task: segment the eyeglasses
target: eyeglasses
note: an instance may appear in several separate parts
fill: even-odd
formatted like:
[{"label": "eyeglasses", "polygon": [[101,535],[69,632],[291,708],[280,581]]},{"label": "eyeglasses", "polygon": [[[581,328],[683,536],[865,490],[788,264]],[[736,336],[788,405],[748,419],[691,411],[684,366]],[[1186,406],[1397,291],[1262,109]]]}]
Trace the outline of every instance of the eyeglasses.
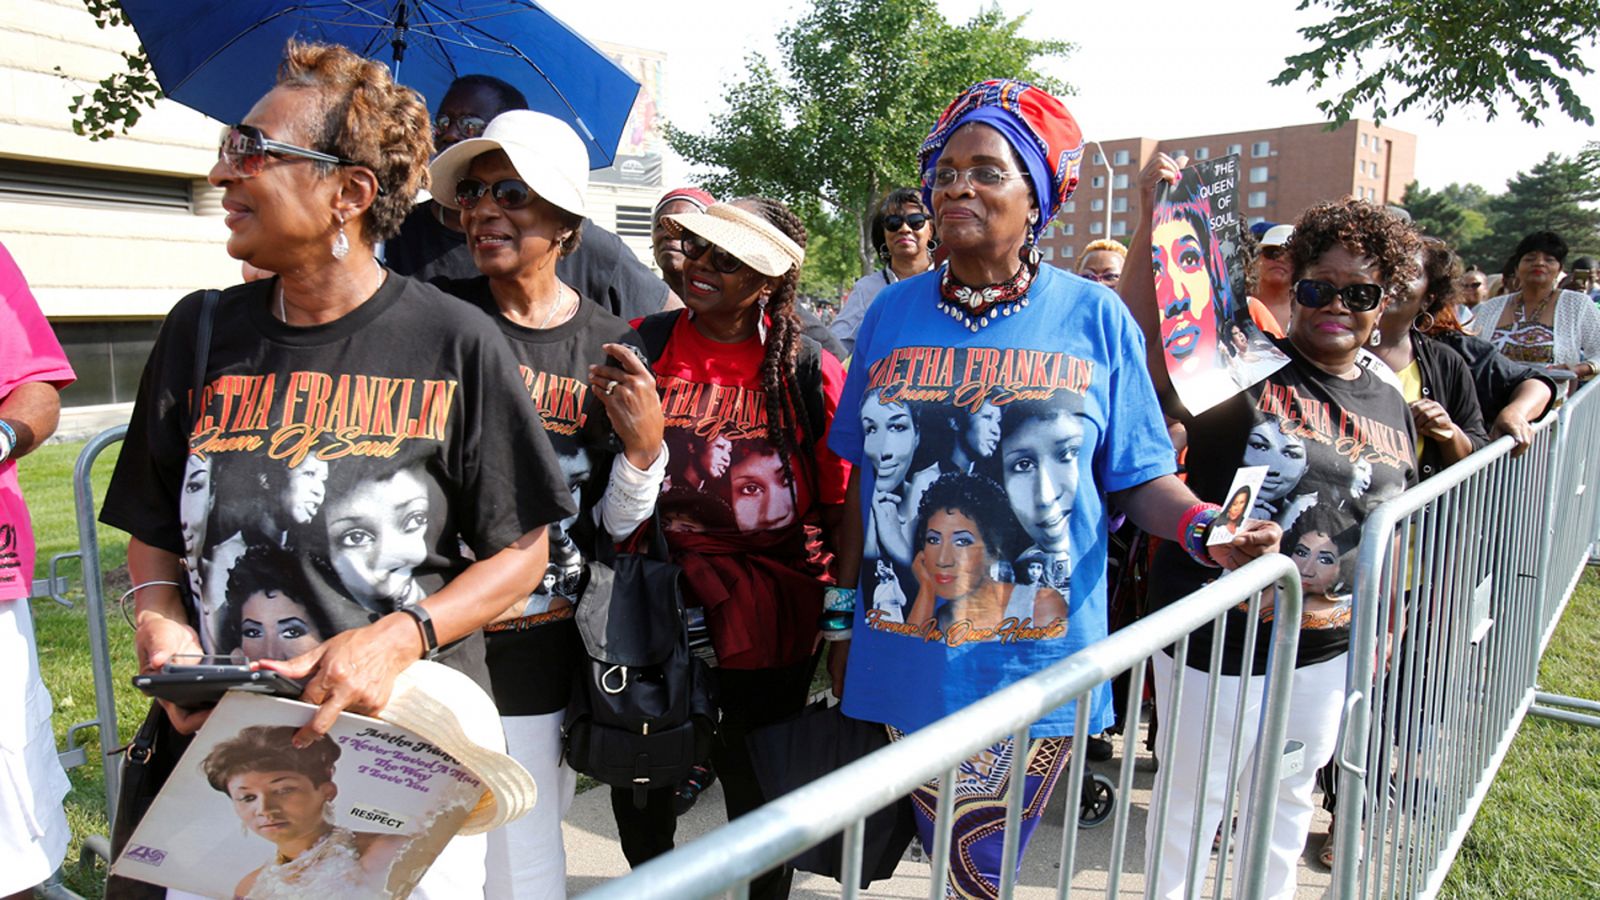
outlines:
[{"label": "eyeglasses", "polygon": [[980,165],[962,169],[947,167],[939,167],[924,173],[923,186],[932,189],[944,189],[954,186],[959,179],[964,178],[970,186],[987,188],[995,187],[1010,179],[1021,178],[1022,174],[991,165]]},{"label": "eyeglasses", "polygon": [[909,225],[912,231],[921,230],[930,218],[926,214],[918,213],[907,215],[897,214],[886,216],[883,221],[883,227],[885,232],[898,232],[903,225]]},{"label": "eyeglasses", "polygon": [[1085,269],[1077,274],[1086,279],[1105,285],[1114,285],[1120,280],[1120,272],[1107,270],[1098,273],[1091,270]]},{"label": "eyeglasses", "polygon": [[745,263],[727,251],[690,232],[684,231],[681,238],[682,251],[688,259],[698,261],[709,250],[713,251],[709,262],[715,270],[723,274],[733,274],[745,267]]},{"label": "eyeglasses", "polygon": [[492,198],[495,204],[502,210],[514,210],[528,206],[537,196],[526,183],[518,179],[506,179],[490,184],[475,178],[463,178],[457,182],[454,199],[458,206],[465,211],[474,209],[487,192]]},{"label": "eyeglasses", "polygon": [[435,131],[441,133],[450,130],[453,124],[455,132],[463,138],[472,138],[480,136],[486,128],[488,122],[478,115],[464,114],[453,117],[447,114],[439,114],[434,121]]},{"label": "eyeglasses", "polygon": [[301,158],[333,165],[354,166],[362,164],[345,158],[267,138],[258,127],[240,124],[225,129],[219,145],[218,158],[224,161],[231,170],[242,178],[256,177],[264,170],[268,156]]},{"label": "eyeglasses", "polygon": [[1261,246],[1259,253],[1260,257],[1270,260],[1277,260],[1287,256],[1287,248],[1279,245]]},{"label": "eyeglasses", "polygon": [[1339,289],[1327,281],[1303,279],[1295,284],[1295,299],[1300,305],[1314,309],[1326,307],[1332,303],[1335,297],[1342,298],[1347,309],[1352,312],[1365,312],[1377,308],[1383,298],[1383,287],[1372,284],[1351,284]]}]

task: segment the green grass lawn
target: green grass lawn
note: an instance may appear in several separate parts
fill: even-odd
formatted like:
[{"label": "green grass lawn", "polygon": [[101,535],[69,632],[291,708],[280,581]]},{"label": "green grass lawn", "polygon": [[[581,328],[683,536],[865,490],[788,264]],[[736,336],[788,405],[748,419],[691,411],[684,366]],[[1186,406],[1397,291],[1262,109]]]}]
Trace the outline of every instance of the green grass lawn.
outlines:
[{"label": "green grass lawn", "polygon": [[[1442,896],[1450,898],[1561,898],[1600,897],[1600,731],[1530,717],[1518,735],[1444,886]],[[56,701],[55,730],[61,745],[71,724],[95,716],[94,689],[79,570],[74,562],[62,570],[74,576],[76,608],[67,610],[48,600],[33,601],[44,678]],[[1553,692],[1600,699],[1600,670],[1593,658],[1600,641],[1600,576],[1592,569],[1582,580],[1541,666],[1541,688]],[[82,444],[48,445],[20,463],[22,486],[32,512],[39,549],[41,578],[50,555],[78,547],[70,474]],[[73,789],[66,802],[74,838],[67,865],[67,885],[85,897],[100,898],[105,872],[101,867],[80,871],[75,864],[82,836],[107,833],[103,780],[96,756],[98,741],[90,731],[91,763],[70,772]],[[128,682],[135,669],[132,632],[113,607],[106,612],[114,666],[121,743],[130,738],[149,704]],[[109,605],[127,587],[125,534],[101,527],[100,536]],[[96,510],[117,453],[114,446],[95,465]]]},{"label": "green grass lawn", "polygon": [[[1600,730],[1529,716],[1516,737],[1441,891],[1441,897],[1465,900],[1516,898],[1523,900],[1567,900],[1600,897]],[[1592,568],[1582,578],[1541,664],[1539,682],[1544,691],[1600,700],[1600,671],[1595,655],[1600,645],[1600,578]]]}]

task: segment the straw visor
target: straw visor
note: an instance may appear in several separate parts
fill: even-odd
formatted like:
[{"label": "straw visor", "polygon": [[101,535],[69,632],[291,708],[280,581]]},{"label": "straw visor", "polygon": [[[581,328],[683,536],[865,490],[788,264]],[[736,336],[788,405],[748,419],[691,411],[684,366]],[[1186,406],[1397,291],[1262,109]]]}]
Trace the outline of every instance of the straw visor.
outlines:
[{"label": "straw visor", "polygon": [[378,718],[411,731],[452,756],[482,781],[485,791],[458,833],[467,835],[488,832],[531,811],[536,803],[536,785],[531,775],[516,760],[494,748],[504,748],[504,736],[493,700],[469,676],[436,662],[421,660],[405,668],[396,680],[388,705],[379,713]]},{"label": "straw visor", "polygon": [[502,113],[489,123],[482,136],[462,141],[444,150],[430,165],[433,198],[447,208],[460,209],[455,200],[456,185],[466,174],[472,161],[481,155],[498,149],[505,152],[518,176],[537,195],[560,209],[581,217],[587,216],[583,192],[588,176],[588,155],[581,138],[564,122],[550,115],[530,110],[515,110]]},{"label": "straw visor", "polygon": [[669,223],[669,230],[687,230],[723,249],[761,274],[772,277],[779,276],[803,263],[804,253],[802,248],[778,228],[760,216],[729,203],[720,203],[710,206],[704,213],[682,213],[665,216],[661,221]]}]

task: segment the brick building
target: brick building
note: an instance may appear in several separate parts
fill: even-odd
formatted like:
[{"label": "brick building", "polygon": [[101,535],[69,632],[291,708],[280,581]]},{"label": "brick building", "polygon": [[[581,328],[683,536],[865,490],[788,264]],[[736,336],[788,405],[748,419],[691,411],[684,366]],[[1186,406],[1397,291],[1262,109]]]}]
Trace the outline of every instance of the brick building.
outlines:
[{"label": "brick building", "polygon": [[1138,174],[1157,151],[1201,160],[1236,153],[1240,158],[1239,202],[1247,221],[1291,222],[1312,203],[1350,195],[1382,203],[1398,203],[1414,173],[1416,136],[1364,120],[1353,120],[1335,131],[1316,124],[1162,140],[1140,137],[1087,144],[1078,190],[1058,213],[1040,246],[1047,257],[1069,267],[1089,241],[1109,236],[1126,243],[1136,229],[1140,215],[1137,185]]}]

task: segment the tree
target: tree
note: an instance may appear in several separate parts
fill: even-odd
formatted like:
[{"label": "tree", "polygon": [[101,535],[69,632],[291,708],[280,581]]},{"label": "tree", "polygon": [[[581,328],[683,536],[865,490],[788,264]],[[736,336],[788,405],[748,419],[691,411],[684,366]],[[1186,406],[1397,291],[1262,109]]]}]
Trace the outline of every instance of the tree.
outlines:
[{"label": "tree", "polygon": [[1477,185],[1469,184],[1464,187],[1454,184],[1438,191],[1430,191],[1421,187],[1414,181],[1407,186],[1401,204],[1411,215],[1417,227],[1425,234],[1442,239],[1454,247],[1464,247],[1488,234],[1487,217],[1480,207],[1488,198],[1487,192]]},{"label": "tree", "polygon": [[1540,230],[1551,230],[1561,235],[1574,255],[1600,253],[1600,210],[1591,205],[1600,200],[1600,149],[1592,145],[1575,156],[1567,157],[1552,153],[1526,173],[1520,171],[1507,184],[1507,192],[1488,199],[1487,208],[1491,233],[1467,247],[1473,258],[1488,271],[1497,271],[1508,255],[1525,235]]},{"label": "tree", "polygon": [[1359,107],[1371,106],[1378,121],[1416,106],[1441,123],[1448,108],[1480,106],[1491,119],[1508,107],[1522,120],[1536,126],[1552,101],[1572,120],[1593,126],[1594,118],[1569,79],[1593,73],[1583,58],[1584,49],[1596,47],[1600,23],[1600,4],[1590,0],[1407,0],[1301,0],[1298,10],[1324,6],[1335,12],[1332,20],[1299,30],[1314,48],[1286,59],[1286,68],[1271,82],[1286,86],[1309,77],[1313,91],[1351,74],[1357,81],[1317,106],[1337,124],[1345,124]]},{"label": "tree", "polygon": [[1039,60],[1066,55],[1069,44],[1023,37],[1024,16],[1009,20],[994,6],[959,26],[944,19],[933,0],[816,0],[815,5],[778,34],[783,75],[759,53],[749,56],[746,76],[729,89],[725,107],[702,134],[668,128],[668,139],[675,150],[704,172],[701,181],[718,196],[762,193],[788,202],[818,237],[802,278],[808,291],[834,293],[873,265],[874,252],[865,230],[872,206],[888,189],[917,183],[916,152],[938,113],[962,89],[987,78],[1010,77],[1031,81],[1056,93],[1066,88],[1034,69]]},{"label": "tree", "polygon": [[[141,118],[143,111],[153,107],[162,94],[147,55],[142,48],[136,53],[122,53],[125,69],[103,78],[91,94],[74,96],[68,108],[73,115],[72,125],[74,132],[95,141],[111,138],[128,130]],[[99,29],[131,25],[117,0],[83,0]]]}]

